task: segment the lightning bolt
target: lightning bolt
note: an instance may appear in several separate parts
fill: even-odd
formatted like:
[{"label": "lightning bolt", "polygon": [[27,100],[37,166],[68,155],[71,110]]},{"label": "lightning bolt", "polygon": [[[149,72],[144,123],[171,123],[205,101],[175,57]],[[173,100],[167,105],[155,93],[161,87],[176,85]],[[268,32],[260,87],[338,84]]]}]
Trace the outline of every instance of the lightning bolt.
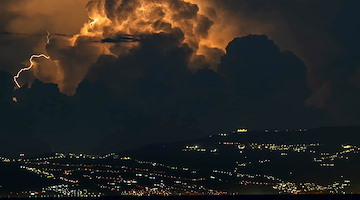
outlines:
[{"label": "lightning bolt", "polygon": [[[44,58],[49,60],[50,58],[50,56],[43,54],[35,54],[31,56],[29,60],[30,64],[30,66],[26,67],[23,68],[19,70],[17,74],[13,77],[13,79],[15,83],[18,88],[22,88],[21,87],[17,80],[20,76],[22,72],[31,70],[35,63],[34,63],[33,59],[36,58]],[[51,32],[47,31],[47,35],[46,38],[47,39],[46,41],[48,45],[50,41],[50,33]]]},{"label": "lightning bolt", "polygon": [[50,41],[50,35],[51,35],[49,31],[47,31],[47,37],[46,35],[47,43],[48,45]]}]

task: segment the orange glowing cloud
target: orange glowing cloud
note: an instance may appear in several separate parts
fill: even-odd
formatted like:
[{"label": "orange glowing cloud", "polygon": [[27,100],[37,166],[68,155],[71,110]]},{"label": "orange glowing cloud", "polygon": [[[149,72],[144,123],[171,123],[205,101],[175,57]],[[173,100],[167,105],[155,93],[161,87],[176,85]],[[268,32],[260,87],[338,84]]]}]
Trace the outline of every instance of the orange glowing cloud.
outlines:
[{"label": "orange glowing cloud", "polygon": [[[40,80],[57,84],[62,92],[68,94],[74,94],[78,85],[85,77],[88,71],[101,55],[123,56],[140,43],[128,43],[115,48],[116,44],[96,42],[106,38],[116,38],[120,35],[140,36],[150,34],[162,33],[173,34],[183,38],[182,43],[192,49],[192,55],[187,62],[189,67],[193,70],[206,67],[216,70],[221,57],[225,52],[225,47],[233,38],[247,34],[255,29],[250,29],[238,19],[234,19],[213,1],[191,0],[109,0],[81,0],[67,1],[63,3],[45,0],[22,1],[9,9],[16,13],[20,13],[20,8],[25,12],[10,22],[8,30],[34,33],[50,26],[50,32],[70,34],[74,36],[66,37],[54,35],[51,39],[47,38],[48,44],[45,49],[42,43],[33,49],[48,55],[52,58],[51,62],[39,64],[48,66],[42,68],[38,68],[32,72]],[[72,15],[64,14],[61,8],[66,8],[67,12],[75,13],[73,23],[70,19]],[[87,19],[84,19],[82,10],[86,2]],[[59,16],[51,15],[52,12],[58,13]],[[39,10],[39,6],[34,6],[41,4],[43,8]],[[79,30],[74,33],[74,29]]]}]

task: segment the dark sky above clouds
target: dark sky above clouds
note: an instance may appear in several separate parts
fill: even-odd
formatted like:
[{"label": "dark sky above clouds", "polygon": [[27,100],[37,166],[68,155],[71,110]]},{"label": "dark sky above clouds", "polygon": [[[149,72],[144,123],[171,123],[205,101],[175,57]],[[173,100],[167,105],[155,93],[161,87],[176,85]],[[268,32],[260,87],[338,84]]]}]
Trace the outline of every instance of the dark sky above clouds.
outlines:
[{"label": "dark sky above clouds", "polygon": [[[76,0],[72,1],[32,0],[2,0],[0,10],[0,135],[5,144],[0,147],[0,154],[15,154],[22,152],[38,153],[52,151],[104,152],[124,150],[151,143],[182,140],[242,127],[253,129],[277,128],[284,129],[306,128],[326,126],[360,125],[360,87],[359,22],[358,1],[262,0],[185,0],[167,1],[133,0],[129,1],[107,0]],[[28,65],[28,58],[35,53],[46,53],[52,60],[39,59],[33,69],[22,74],[19,80],[23,88],[14,90],[13,76],[23,66]],[[45,38],[47,30],[52,34],[48,45]]]}]

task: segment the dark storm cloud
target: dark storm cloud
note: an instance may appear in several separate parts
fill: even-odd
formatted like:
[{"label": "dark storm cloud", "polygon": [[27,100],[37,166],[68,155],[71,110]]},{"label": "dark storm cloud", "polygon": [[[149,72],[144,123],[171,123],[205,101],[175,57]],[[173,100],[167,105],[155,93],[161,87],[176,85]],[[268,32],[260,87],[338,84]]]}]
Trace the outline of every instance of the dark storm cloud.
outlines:
[{"label": "dark storm cloud", "polygon": [[[191,49],[181,43],[182,36],[163,34],[155,34],[142,39],[141,45],[127,56],[116,58],[109,56],[102,57],[89,72],[88,77],[92,80],[99,80],[105,83],[128,107],[131,112],[140,114],[144,113],[155,118],[165,120],[174,115],[186,117],[190,116],[196,120],[200,128],[206,132],[217,130],[224,130],[230,127],[245,126],[253,128],[298,127],[307,127],[325,123],[326,119],[325,114],[310,108],[305,109],[305,100],[311,95],[306,82],[306,69],[304,63],[291,52],[281,52],[279,48],[265,36],[250,36],[236,39],[228,45],[227,52],[221,60],[218,73],[208,69],[199,70],[195,73],[190,72],[185,61],[190,58]],[[184,131],[182,137],[188,137]]]},{"label": "dark storm cloud", "polygon": [[[195,73],[190,71],[186,61],[192,56],[191,48],[183,44],[184,36],[179,32],[175,34],[153,34],[142,37],[140,45],[127,55],[117,58],[110,56],[102,56],[86,76],[92,81],[85,81],[81,83],[73,97],[61,94],[56,86],[35,81],[31,88],[22,88],[11,95],[11,90],[5,89],[3,93],[8,99],[14,94],[18,99],[18,103],[7,101],[28,115],[31,120],[24,126],[29,129],[26,133],[47,142],[53,149],[72,151],[110,151],[114,151],[155,142],[179,140],[185,138],[199,137],[205,133],[233,128],[245,125],[251,128],[295,127],[312,126],[311,121],[318,114],[304,108],[304,103],[309,93],[306,83],[305,66],[301,60],[289,52],[283,52],[270,40],[265,36],[257,36],[253,35],[236,39],[230,43],[221,61],[219,73],[208,69],[199,70]],[[6,119],[6,112],[1,115]]]},{"label": "dark storm cloud", "polygon": [[133,50],[130,56],[119,57],[118,59],[110,57],[104,57],[99,60],[89,72],[88,77],[93,80],[101,80],[112,86],[122,100],[126,99],[134,108],[153,113],[157,113],[170,112],[176,108],[173,107],[180,106],[172,102],[177,100],[175,95],[180,95],[187,86],[191,73],[187,67],[187,61],[191,54],[191,49],[185,45],[182,45],[183,37],[182,32],[175,34],[158,34],[143,36],[141,40],[140,47]]},{"label": "dark storm cloud", "polygon": [[[304,61],[307,71],[307,81],[311,90],[311,94],[307,101],[307,105],[317,107],[331,112],[337,124],[360,124],[360,116],[353,113],[359,113],[356,101],[340,101],[338,97],[339,93],[335,92],[342,88],[342,95],[344,99],[355,99],[358,92],[360,76],[359,75],[359,51],[355,50],[360,46],[359,38],[360,28],[358,19],[360,15],[356,9],[360,6],[360,2],[348,0],[342,1],[338,0],[330,1],[323,0],[315,1],[308,0],[290,1],[274,0],[276,1],[256,0],[242,0],[238,1],[228,0],[222,1],[210,1],[225,10],[227,15],[239,18],[254,24],[259,27],[258,32],[266,34],[269,38],[277,43],[280,48],[292,51]],[[354,107],[353,112],[344,107]],[[324,102],[332,102],[331,104]]]},{"label": "dark storm cloud", "polygon": [[[243,0],[237,1],[229,0],[219,1],[213,0],[215,4],[224,8],[228,15],[248,21],[249,25],[254,24],[260,29],[255,33],[260,33],[265,34],[273,40],[283,49],[292,51],[302,59],[306,64],[308,68],[309,82],[312,88],[320,85],[324,77],[322,70],[325,66],[332,55],[337,53],[337,43],[330,30],[333,23],[336,18],[337,14],[345,1],[336,0],[332,1],[322,0],[315,1],[307,0],[288,1],[278,0],[271,1],[263,0]],[[254,33],[257,28],[253,28]]]}]

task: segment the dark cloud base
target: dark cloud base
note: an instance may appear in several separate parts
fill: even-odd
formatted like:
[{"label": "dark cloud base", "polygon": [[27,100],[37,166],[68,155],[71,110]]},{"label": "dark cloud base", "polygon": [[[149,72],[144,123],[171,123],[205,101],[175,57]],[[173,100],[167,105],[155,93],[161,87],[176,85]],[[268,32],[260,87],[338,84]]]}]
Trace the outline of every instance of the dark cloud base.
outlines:
[{"label": "dark cloud base", "polygon": [[[187,65],[193,51],[181,41],[185,39],[179,34],[153,34],[142,37],[139,47],[135,48],[126,56],[121,57],[103,56],[98,59],[87,75],[87,79],[80,84],[74,96],[67,96],[61,93],[56,85],[36,81],[30,86],[13,91],[14,85],[11,74],[4,72],[0,72],[0,119],[2,144],[0,152],[10,153],[27,152],[37,153],[53,151],[103,152],[124,150],[151,143],[181,140],[189,138],[203,137],[203,135],[244,126],[252,129],[313,127],[333,124],[327,112],[305,107],[305,102],[310,94],[306,81],[306,67],[300,59],[290,52],[284,52],[264,35],[251,35],[233,40],[228,46],[219,66],[218,72],[207,69],[202,69],[195,72],[190,71]],[[17,97],[17,102],[13,102],[12,97]]]}]

